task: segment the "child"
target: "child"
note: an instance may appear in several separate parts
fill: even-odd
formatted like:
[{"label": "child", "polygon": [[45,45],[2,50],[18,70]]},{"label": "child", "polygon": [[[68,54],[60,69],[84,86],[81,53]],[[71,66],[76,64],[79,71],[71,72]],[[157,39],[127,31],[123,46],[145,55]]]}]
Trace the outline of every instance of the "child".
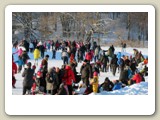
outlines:
[{"label": "child", "polygon": [[22,67],[24,64],[24,63],[21,56],[17,57],[20,58],[16,61],[14,62],[18,64],[18,73],[20,73],[22,69]]},{"label": "child", "polygon": [[38,60],[40,57],[40,52],[37,46],[36,49],[35,48],[33,55],[34,53],[35,65],[38,65]]},{"label": "child", "polygon": [[93,73],[93,78],[90,83],[92,85],[92,89],[94,93],[97,93],[98,91],[98,83],[99,85],[98,77],[98,73],[96,72]]}]

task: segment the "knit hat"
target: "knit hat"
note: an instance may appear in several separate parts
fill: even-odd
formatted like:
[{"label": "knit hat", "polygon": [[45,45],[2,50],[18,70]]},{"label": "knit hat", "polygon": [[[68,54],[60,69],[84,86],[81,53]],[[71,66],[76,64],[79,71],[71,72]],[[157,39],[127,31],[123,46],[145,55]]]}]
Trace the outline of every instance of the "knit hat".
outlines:
[{"label": "knit hat", "polygon": [[98,74],[99,73],[95,72],[94,71],[93,76],[98,76]]}]

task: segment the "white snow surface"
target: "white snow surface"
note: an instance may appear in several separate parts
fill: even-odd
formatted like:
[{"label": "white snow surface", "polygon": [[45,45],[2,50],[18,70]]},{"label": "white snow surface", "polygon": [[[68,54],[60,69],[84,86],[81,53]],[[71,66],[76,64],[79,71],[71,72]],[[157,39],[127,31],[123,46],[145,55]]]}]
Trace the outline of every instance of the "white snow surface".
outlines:
[{"label": "white snow surface", "polygon": [[[145,77],[145,82],[142,82],[138,84],[130,85],[132,86],[127,86],[119,90],[117,90],[109,92],[105,91],[101,91],[100,93],[95,93],[97,94],[92,93],[89,95],[148,95],[148,77]],[[15,95],[22,95],[22,88],[23,88],[22,84],[23,80],[22,73],[24,69],[23,67],[21,73],[16,74],[15,76],[16,80],[17,80],[15,85],[16,87],[14,90],[12,87],[12,94]],[[61,57],[60,55],[61,51],[58,51],[56,54],[56,61],[55,59],[51,59],[52,55],[53,54],[49,51],[45,52],[45,55],[48,54],[50,55],[50,59],[48,61],[48,68],[53,67],[61,67],[63,63],[63,61],[59,58]],[[118,71],[114,77],[111,72],[109,72],[105,73],[101,72],[99,78],[99,84],[103,83],[106,77],[109,77],[110,80],[115,80],[119,79],[119,75]],[[148,56],[148,48],[135,48],[137,49],[140,51],[142,51],[142,55],[143,54],[147,56]],[[126,50],[128,55],[133,54],[133,50],[134,48],[127,48]],[[29,53],[29,55],[31,59],[29,60],[32,64],[33,66],[34,62],[33,55],[32,53]],[[83,94],[84,90],[84,88],[81,88],[78,92],[78,90],[75,92],[82,94]],[[78,63],[77,70],[78,73],[82,64],[83,63]],[[117,52],[121,51],[121,48],[115,48],[115,52]],[[42,59],[39,59],[38,64],[38,65],[40,65]],[[101,48],[106,50],[109,48],[107,47],[103,47]],[[18,54],[14,55],[14,59],[17,59],[17,55]],[[17,50],[13,48],[12,51],[13,52],[15,52]],[[36,71],[36,73],[39,68],[39,66],[38,67],[37,65]]]}]

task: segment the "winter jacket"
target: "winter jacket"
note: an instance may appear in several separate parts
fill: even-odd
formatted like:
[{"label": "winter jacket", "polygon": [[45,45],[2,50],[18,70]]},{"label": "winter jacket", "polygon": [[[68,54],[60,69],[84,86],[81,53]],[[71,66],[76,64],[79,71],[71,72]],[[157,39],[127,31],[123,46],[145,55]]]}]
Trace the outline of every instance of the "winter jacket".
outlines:
[{"label": "winter jacket", "polygon": [[107,65],[108,62],[109,64],[109,60],[107,56],[105,55],[104,54],[101,58],[101,60],[100,60],[103,65]]},{"label": "winter jacket", "polygon": [[99,53],[99,47],[96,47],[94,54],[96,57]]},{"label": "winter jacket", "polygon": [[62,59],[64,57],[68,57],[68,53],[65,51],[63,51],[62,54]]},{"label": "winter jacket", "polygon": [[80,70],[81,76],[82,79],[87,78],[92,78],[92,68],[90,64],[88,62],[86,65],[82,65]]},{"label": "winter jacket", "polygon": [[114,85],[110,80],[105,80],[107,81],[103,81],[105,82],[101,84],[100,87],[102,87],[104,91],[112,91],[112,89]]},{"label": "winter jacket", "polygon": [[128,70],[125,69],[121,71],[120,75],[119,80],[123,82],[121,83],[128,84],[128,79],[129,81],[128,74]]},{"label": "winter jacket", "polygon": [[115,84],[112,90],[117,90],[122,88],[122,83],[118,82],[120,83],[115,83]]},{"label": "winter jacket", "polygon": [[40,51],[37,49],[35,49],[33,55],[34,53],[34,59],[38,59],[40,56]]},{"label": "winter jacket", "polygon": [[41,46],[40,44],[39,49],[41,52],[45,52],[45,48],[42,44]]},{"label": "winter jacket", "polygon": [[94,93],[97,93],[98,91],[98,83],[99,83],[97,75],[96,77],[95,75],[91,81],[92,89]]},{"label": "winter jacket", "polygon": [[43,59],[41,63],[41,64],[43,68],[43,72],[47,72],[48,70],[48,61],[45,59]]},{"label": "winter jacket", "polygon": [[13,75],[17,73],[17,66],[12,60],[12,75],[15,76]]},{"label": "winter jacket", "polygon": [[65,68],[65,73],[62,79],[65,84],[68,85],[72,85],[73,80],[75,82],[76,82],[74,74],[70,66],[68,64]]},{"label": "winter jacket", "polygon": [[29,46],[29,48],[34,48],[34,47],[33,43],[30,43]]},{"label": "winter jacket", "polygon": [[117,64],[118,58],[116,58],[116,56],[111,60],[111,64],[117,66],[119,66]]},{"label": "winter jacket", "polygon": [[30,59],[27,53],[28,52],[23,52],[21,56],[22,56],[22,59],[25,64],[27,63],[25,63],[26,61],[26,60]]},{"label": "winter jacket", "polygon": [[46,84],[47,82],[46,86],[47,90],[53,90],[58,88],[59,83],[58,76],[56,72],[52,71],[52,72],[47,73],[46,78]]},{"label": "winter jacket", "polygon": [[22,59],[20,59],[14,62],[18,64],[18,66],[20,66],[24,65],[24,63]]},{"label": "winter jacket", "polygon": [[23,52],[23,50],[21,48],[14,53],[13,54],[19,53],[18,54],[18,56],[21,56]]},{"label": "winter jacket", "polygon": [[23,84],[23,86],[27,86],[31,87],[34,81],[33,78],[34,70],[30,68],[27,68],[27,70],[26,68],[22,74],[22,77],[24,77]]},{"label": "winter jacket", "polygon": [[134,75],[132,79],[134,81],[137,83],[139,83],[143,80],[142,79],[141,75],[137,73],[137,74]]},{"label": "winter jacket", "polygon": [[91,61],[93,56],[91,52],[88,52],[85,57],[86,60]]}]

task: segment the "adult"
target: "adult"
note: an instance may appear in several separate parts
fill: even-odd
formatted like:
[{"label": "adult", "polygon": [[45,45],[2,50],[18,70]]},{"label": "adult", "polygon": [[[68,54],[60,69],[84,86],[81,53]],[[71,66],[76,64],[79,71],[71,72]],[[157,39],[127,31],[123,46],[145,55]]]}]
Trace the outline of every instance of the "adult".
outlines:
[{"label": "adult", "polygon": [[44,57],[45,48],[44,45],[40,45],[39,48],[39,49],[41,53],[41,58],[45,58]]},{"label": "adult", "polygon": [[61,57],[63,61],[63,64],[68,64],[68,58],[69,56],[67,52],[67,49],[65,49],[64,51],[63,49],[61,56],[63,57]]},{"label": "adult", "polygon": [[47,93],[51,93],[51,95],[55,95],[57,92],[59,83],[58,76],[56,72],[53,68],[50,68],[48,71],[47,75],[46,76],[46,81],[47,85],[46,83],[47,87],[46,85],[47,89],[46,87],[47,90]]},{"label": "adult", "polygon": [[109,62],[108,56],[104,54],[106,53],[104,51],[102,58],[101,56],[101,60],[100,60],[102,64],[102,72],[107,72],[107,65]]},{"label": "adult", "polygon": [[44,79],[43,84],[42,86],[44,87],[44,91],[46,94],[46,84],[45,77],[46,79],[46,74],[48,71],[48,63],[49,55],[46,55],[44,59],[43,59],[41,63],[42,69],[43,73],[42,71],[43,77],[43,81]]},{"label": "adult", "polygon": [[69,95],[72,95],[73,90],[72,85],[73,82],[77,82],[75,81],[75,77],[74,74],[70,66],[68,65],[66,65],[65,68],[65,73],[62,79],[64,84],[67,85],[69,93]]},{"label": "adult", "polygon": [[83,83],[85,83],[86,87],[89,87],[89,79],[90,79],[93,77],[92,72],[92,68],[90,64],[89,64],[87,60],[84,60],[83,65],[82,65],[80,70],[81,76],[82,81],[83,79]]},{"label": "adult", "polygon": [[118,65],[117,63],[118,59],[116,55],[114,55],[113,59],[111,61],[111,66],[113,75],[115,76]]},{"label": "adult", "polygon": [[31,41],[29,44],[30,53],[32,53],[34,49],[34,45]]},{"label": "adult", "polygon": [[15,88],[17,88],[15,86],[16,80],[14,75],[17,73],[17,66],[14,61],[12,56],[12,87]]},{"label": "adult", "polygon": [[33,80],[34,69],[31,69],[31,62],[28,62],[27,65],[27,67],[22,74],[22,77],[24,77],[23,84],[23,95],[25,95],[27,90],[30,92],[31,91],[31,87],[32,87],[34,81]]}]

